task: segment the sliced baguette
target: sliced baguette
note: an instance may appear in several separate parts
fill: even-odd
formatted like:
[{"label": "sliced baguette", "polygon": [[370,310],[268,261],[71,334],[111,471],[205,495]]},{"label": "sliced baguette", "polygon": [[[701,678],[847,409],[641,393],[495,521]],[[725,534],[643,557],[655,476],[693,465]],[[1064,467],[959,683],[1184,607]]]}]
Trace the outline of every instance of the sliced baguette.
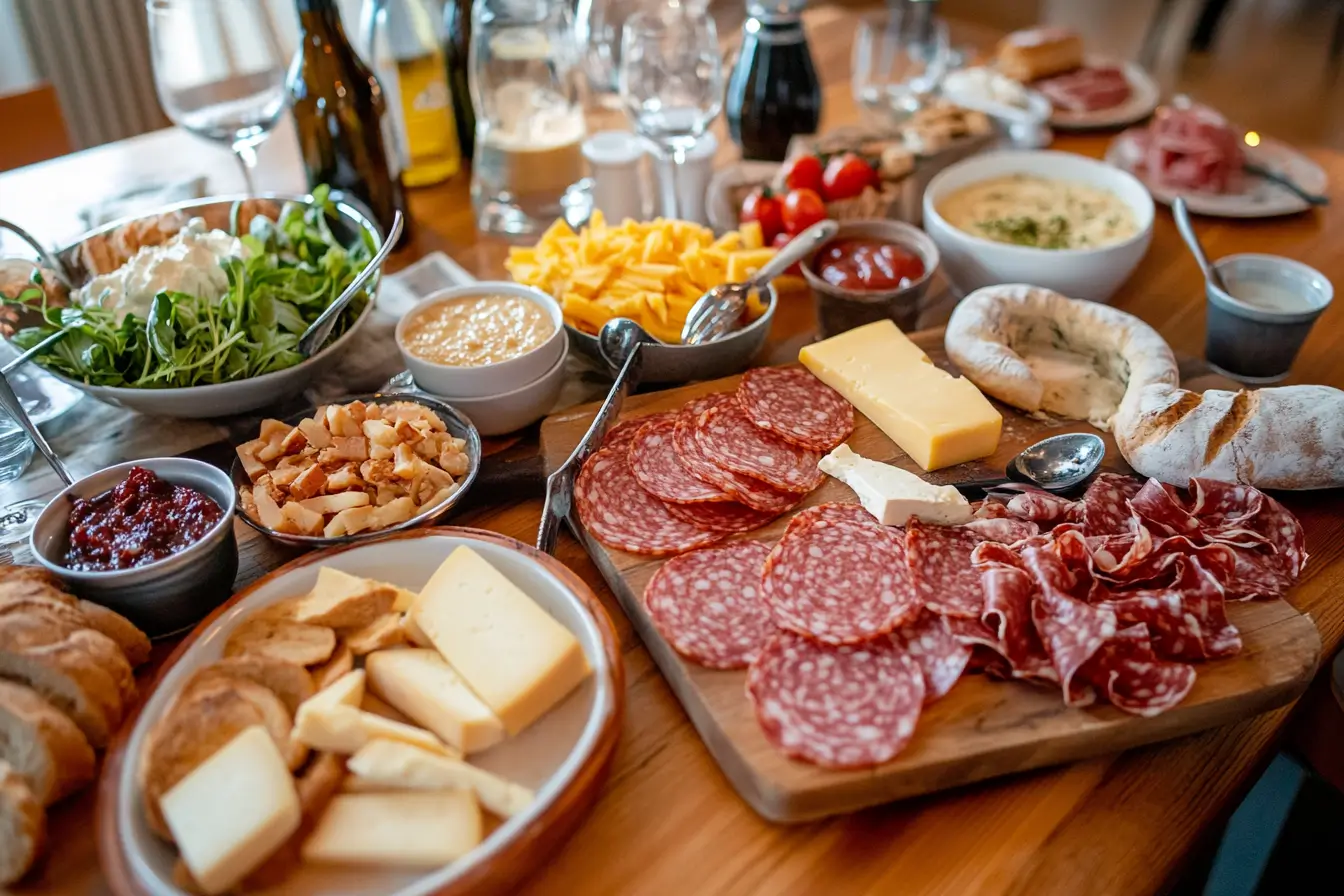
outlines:
[{"label": "sliced baguette", "polygon": [[380,650],[407,644],[406,632],[402,625],[402,614],[390,611],[362,628],[341,631],[341,638],[355,656],[361,656]]},{"label": "sliced baguette", "polygon": [[304,667],[262,655],[245,655],[234,657],[228,657],[199,669],[185,686],[187,690],[199,683],[212,680],[238,678],[249,680],[270,690],[280,699],[292,717],[297,711],[299,706],[316,692],[312,674]]},{"label": "sliced baguette", "polygon": [[76,609],[65,607],[54,613],[54,605],[32,607],[24,611],[0,615],[0,628],[11,643],[20,643],[32,647],[64,642],[77,644],[115,680],[123,706],[133,703],[137,694],[134,672],[124,653],[111,639],[86,626],[84,618]]},{"label": "sliced baguette", "polygon": [[120,723],[123,715],[123,702],[118,681],[90,654],[82,639],[36,638],[33,632],[20,629],[10,621],[0,620],[0,676],[26,684],[73,720],[94,748],[105,747],[111,734]]},{"label": "sliced baguette", "polygon": [[336,648],[336,634],[330,627],[253,617],[244,621],[231,635],[224,648],[225,656],[261,655],[302,666],[313,666],[328,662]]},{"label": "sliced baguette", "polygon": [[95,755],[86,737],[70,719],[37,693],[25,685],[0,679],[0,760],[8,762],[25,781],[34,795],[44,805],[48,805],[82,788],[94,778]]},{"label": "sliced baguette", "polygon": [[31,792],[22,776],[5,762],[0,760],[0,887],[7,887],[22,878],[32,866],[43,846],[46,834],[45,814],[41,801]]},{"label": "sliced baguette", "polygon": [[397,600],[397,589],[392,586],[348,574],[330,567],[322,567],[312,590],[297,603],[294,619],[300,622],[337,628],[363,628],[391,611]]},{"label": "sliced baguette", "polygon": [[315,686],[318,691],[323,690],[348,673],[353,669],[353,653],[347,645],[340,644],[327,662],[314,668],[312,672]]},{"label": "sliced baguette", "polygon": [[42,570],[32,567],[5,567],[0,572],[0,613],[9,612],[22,606],[37,603],[48,606],[54,606],[79,615],[71,618],[113,640],[122,649],[131,666],[138,666],[149,659],[150,642],[147,636],[121,615],[106,607],[84,600],[78,600],[64,591],[60,582]]},{"label": "sliced baguette", "polygon": [[127,619],[109,608],[86,600],[79,600],[77,606],[87,619],[88,627],[101,633],[115,642],[122,650],[130,664],[135,668],[150,660],[151,642],[147,635]]}]

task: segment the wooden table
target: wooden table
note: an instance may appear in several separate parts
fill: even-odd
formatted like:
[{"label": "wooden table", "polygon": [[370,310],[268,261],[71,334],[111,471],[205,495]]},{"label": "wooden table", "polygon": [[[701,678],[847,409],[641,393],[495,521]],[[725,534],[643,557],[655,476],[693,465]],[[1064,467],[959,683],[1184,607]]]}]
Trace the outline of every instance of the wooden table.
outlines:
[{"label": "wooden table", "polygon": [[[773,827],[750,812],[722,777],[587,557],[572,539],[563,535],[556,554],[601,593],[621,635],[629,686],[624,736],[604,796],[578,833],[533,879],[527,893],[945,893],[950,894],[1149,893],[1169,885],[1189,854],[1203,845],[1270,757],[1291,710],[1285,709],[1172,743],[799,827]],[[231,159],[177,131],[165,131],[0,176],[0,211],[53,241],[78,233],[77,208],[142,180],[207,172],[220,192],[239,187]],[[1201,354],[1204,302],[1200,278],[1166,211],[1159,212],[1152,248],[1115,303],[1155,325],[1178,352]],[[227,434],[218,424],[153,421],[88,402],[54,443],[80,474],[123,459],[191,450]],[[1279,221],[1237,222],[1202,220],[1197,223],[1212,255],[1261,250],[1295,257],[1344,284],[1344,262],[1336,248],[1344,238],[1344,208],[1335,207]],[[1308,545],[1312,559],[1291,601],[1316,620],[1328,658],[1344,639],[1344,532],[1336,493],[1289,495],[1289,506],[1329,536]],[[411,193],[416,235],[398,264],[439,248],[479,275],[500,276],[504,245],[475,235],[464,176],[447,185]],[[54,813],[54,857],[25,891],[80,896],[107,892],[96,865],[88,794]],[[808,16],[813,45],[826,90],[826,127],[854,119],[847,81],[853,13],[823,7]],[[1344,309],[1338,302],[1317,323],[1290,381],[1344,384]],[[529,542],[534,538],[541,502],[534,499],[466,512],[453,522],[490,528]],[[801,299],[781,308],[764,362],[787,362],[814,326],[809,302]],[[291,135],[284,125],[262,152],[262,187],[288,190],[303,186]],[[56,482],[38,461],[20,482],[0,488],[0,506],[54,492]],[[1065,136],[1056,148],[1101,156],[1108,136]],[[1344,153],[1311,151],[1337,184],[1344,183]],[[254,575],[263,557],[251,551],[243,556],[244,575]]]}]

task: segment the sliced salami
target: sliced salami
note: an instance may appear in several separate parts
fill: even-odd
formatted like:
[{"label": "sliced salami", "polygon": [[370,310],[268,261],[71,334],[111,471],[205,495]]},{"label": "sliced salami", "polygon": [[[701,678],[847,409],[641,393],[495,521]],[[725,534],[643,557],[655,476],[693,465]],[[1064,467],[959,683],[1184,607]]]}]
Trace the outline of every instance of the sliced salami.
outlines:
[{"label": "sliced salami", "polygon": [[893,635],[919,666],[924,684],[924,703],[933,702],[948,693],[960,678],[971,658],[972,648],[955,637],[942,616],[925,610],[913,621],[898,628]]},{"label": "sliced salami", "polygon": [[725,533],[738,533],[751,531],[764,525],[774,519],[776,515],[761,512],[734,501],[723,502],[684,504],[670,503],[666,505],[669,512],[677,518],[706,530]]},{"label": "sliced salami", "polygon": [[1156,716],[1181,702],[1193,687],[1197,676],[1194,667],[1183,663],[1158,659],[1153,652],[1145,625],[1134,625],[1121,630],[1101,648],[1082,673],[1113,705],[1125,712],[1144,717]]},{"label": "sliced salami", "polygon": [[747,667],[777,630],[760,595],[762,569],[770,548],[757,541],[739,541],[682,554],[665,562],[649,581],[644,593],[645,605],[657,630],[679,654],[701,665],[719,670]]},{"label": "sliced salami", "polygon": [[1130,477],[1102,471],[1092,482],[1082,498],[1083,512],[1083,533],[1088,536],[1120,535],[1130,532],[1134,524],[1134,516],[1127,502],[1138,493],[1142,483]]},{"label": "sliced salami", "polygon": [[875,536],[875,526],[818,520],[791,532],[776,545],[766,562],[762,592],[778,626],[830,644],[854,643],[886,634],[917,616],[922,606],[906,571],[904,546],[897,538]]},{"label": "sliced salami", "polygon": [[1018,519],[1036,522],[1044,526],[1066,521],[1076,502],[1061,497],[1048,492],[1033,489],[1018,493],[1009,500],[1006,506],[1008,514]]},{"label": "sliced salami", "polygon": [[924,698],[924,685],[919,666],[893,638],[880,638],[860,645],[831,647],[788,632],[780,632],[751,664],[746,687],[766,739],[789,756],[829,768],[858,768],[878,765],[897,756],[914,736]]},{"label": "sliced salami", "polygon": [[590,534],[609,547],[640,554],[656,555],[681,552],[708,545],[723,539],[723,534],[702,529],[672,516],[665,504],[645,491],[639,484],[631,470],[627,452],[619,449],[605,448],[593,454],[584,464],[575,483],[575,501],[581,522]]},{"label": "sliced salami", "polygon": [[656,420],[640,428],[631,441],[629,451],[632,470],[640,485],[652,495],[664,501],[679,504],[693,504],[705,502],[723,502],[731,499],[721,490],[695,477],[679,459],[674,444],[676,416]]},{"label": "sliced salami", "polygon": [[797,493],[808,493],[821,484],[825,476],[817,466],[822,455],[784,441],[752,423],[736,403],[724,403],[702,413],[694,429],[695,439],[707,457],[714,463],[731,471],[757,479],[777,489]]},{"label": "sliced salami", "polygon": [[974,519],[958,527],[974,533],[979,539],[1010,545],[1039,534],[1040,529],[1037,523],[1031,521],[1003,518],[990,518],[986,519]]},{"label": "sliced salami", "polygon": [[907,560],[912,583],[923,605],[935,612],[950,616],[979,618],[984,606],[984,598],[979,575],[971,563],[972,552],[984,540],[969,528],[934,525],[912,519],[906,529]]},{"label": "sliced salami", "polygon": [[1032,605],[1033,622],[1058,676],[1066,706],[1088,705],[1095,697],[1085,680],[1078,672],[1105,643],[1115,635],[1118,627],[1114,612],[1103,606],[1092,606],[1071,596],[1069,592],[1076,586],[1073,576],[1061,559],[1048,549],[1032,547],[1023,552],[1023,562],[1034,579],[1039,595]]},{"label": "sliced salami", "polygon": [[763,512],[775,514],[783,513],[797,504],[801,497],[797,494],[773,488],[758,480],[732,472],[716,464],[702,449],[694,437],[695,426],[700,414],[712,407],[734,400],[731,394],[717,394],[696,399],[687,404],[677,419],[674,434],[674,446],[680,461],[695,477],[729,495],[732,499]]},{"label": "sliced salami", "polygon": [[[859,504],[829,502],[807,508],[794,515],[789,521],[784,537],[818,520],[823,520],[880,526],[875,518]],[[899,535],[899,530],[890,530],[893,535]]]},{"label": "sliced salami", "polygon": [[604,437],[601,447],[623,450],[628,450],[638,431],[644,426],[663,420],[674,420],[679,412],[669,411],[650,414],[620,421],[610,428]]},{"label": "sliced salami", "polygon": [[853,406],[836,391],[823,383],[808,371],[795,368],[766,367],[749,370],[744,374],[737,391],[737,397],[747,418],[754,424],[789,442],[804,448],[825,453],[843,443],[854,430]]},{"label": "sliced salami", "polygon": [[1015,566],[992,563],[981,568],[982,587],[985,594],[985,605],[982,620],[995,636],[997,643],[992,645],[1003,658],[1009,669],[1006,677],[1057,682],[1058,678],[1032,620],[1032,603],[1036,588],[1030,575]]},{"label": "sliced salami", "polygon": [[1013,516],[1006,505],[986,498],[975,506],[974,515],[975,519],[1001,519]]}]

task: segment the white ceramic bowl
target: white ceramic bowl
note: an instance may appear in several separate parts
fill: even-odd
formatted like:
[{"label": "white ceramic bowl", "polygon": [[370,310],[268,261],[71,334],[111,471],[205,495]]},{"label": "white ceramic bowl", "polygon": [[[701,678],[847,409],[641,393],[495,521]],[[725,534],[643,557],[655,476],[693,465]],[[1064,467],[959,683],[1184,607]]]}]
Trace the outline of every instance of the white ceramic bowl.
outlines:
[{"label": "white ceramic bowl", "polygon": [[[549,295],[532,287],[504,281],[482,281],[448,289],[430,295],[420,302],[399,321],[395,333],[397,345],[408,368],[421,388],[431,393],[446,397],[459,406],[462,400],[485,399],[525,387],[543,377],[567,351],[563,317],[558,303]],[[471,367],[446,365],[427,360],[412,353],[406,347],[405,334],[410,322],[436,305],[462,298],[496,295],[522,298],[538,305],[552,322],[554,329],[549,338],[533,350],[501,362]]]},{"label": "white ceramic bowl", "polygon": [[[1146,188],[1133,176],[1101,161],[1070,153],[1051,151],[1003,151],[976,156],[949,167],[930,182],[923,199],[924,227],[940,250],[943,270],[961,296],[981,287],[1005,283],[1029,283],[1073,297],[1107,303],[1138,265],[1151,241],[1155,206]],[[1013,174],[1029,174],[1065,181],[1079,182],[1110,191],[1133,210],[1137,232],[1124,242],[1098,248],[1053,250],[994,242],[953,227],[937,211],[938,202],[957,190],[985,180]]]},{"label": "white ceramic bowl", "polygon": [[564,383],[568,353],[568,340],[562,340],[561,354],[552,367],[534,381],[504,393],[473,398],[440,395],[417,378],[414,386],[448,403],[468,418],[482,436],[496,436],[514,432],[540,420],[554,407]]}]

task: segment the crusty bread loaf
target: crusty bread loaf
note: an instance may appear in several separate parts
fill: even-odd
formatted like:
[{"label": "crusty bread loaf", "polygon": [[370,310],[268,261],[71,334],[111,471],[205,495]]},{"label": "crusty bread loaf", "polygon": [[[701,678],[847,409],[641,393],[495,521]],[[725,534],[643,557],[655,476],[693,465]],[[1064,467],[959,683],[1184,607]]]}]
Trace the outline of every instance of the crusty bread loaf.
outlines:
[{"label": "crusty bread loaf", "polygon": [[359,628],[369,625],[392,610],[398,596],[397,589],[389,585],[343,573],[330,567],[320,569],[317,582],[313,589],[299,601],[295,608],[294,619],[299,622],[336,628]]},{"label": "crusty bread loaf", "polygon": [[317,692],[311,674],[305,667],[264,656],[252,655],[226,658],[203,667],[197,671],[186,685],[188,689],[199,683],[222,678],[240,678],[249,680],[270,690],[282,701],[291,716],[296,713],[299,706]]},{"label": "crusty bread loaf", "polygon": [[[85,638],[52,636],[49,629],[44,636],[11,620],[0,619],[0,676],[26,684],[72,719],[94,748],[104,747],[123,717],[122,691],[113,675],[89,651]],[[80,629],[78,634],[97,634]]]},{"label": "crusty bread loaf", "polygon": [[151,646],[148,637],[128,620],[109,608],[84,600],[79,600],[65,592],[61,583],[44,570],[36,567],[8,566],[0,568],[0,613],[43,604],[48,606],[51,612],[78,613],[83,625],[108,637],[119,646],[132,666],[138,666],[148,660]]},{"label": "crusty bread loaf", "polygon": [[125,617],[107,607],[85,600],[79,600],[77,606],[84,615],[90,628],[108,637],[120,647],[131,665],[136,668],[149,660],[152,646],[149,637]]},{"label": "crusty bread loaf", "polygon": [[83,618],[76,609],[74,618],[61,618],[42,609],[35,608],[25,612],[0,615],[0,631],[9,644],[19,643],[32,647],[63,642],[79,646],[102,668],[110,675],[117,685],[123,707],[133,702],[136,695],[136,685],[133,671],[122,650],[109,638],[83,625]]},{"label": "crusty bread loaf", "polygon": [[354,629],[343,629],[340,634],[343,642],[355,656],[361,656],[375,651],[407,644],[406,632],[402,624],[402,613],[390,612],[363,627]]},{"label": "crusty bread loaf", "polygon": [[0,761],[0,887],[6,887],[15,883],[28,872],[42,849],[46,832],[45,812],[41,803],[28,787],[21,775],[4,761]]},{"label": "crusty bread loaf", "polygon": [[303,666],[314,666],[328,661],[336,647],[336,634],[330,627],[252,617],[243,621],[231,635],[226,643],[224,650],[226,656],[261,655]]},{"label": "crusty bread loaf", "polygon": [[72,720],[26,685],[0,679],[0,760],[8,762],[25,781],[32,792],[43,805],[48,805],[76,791],[92,781],[95,769],[95,755],[86,738]]},{"label": "crusty bread loaf", "polygon": [[1040,27],[1013,32],[1002,39],[998,47],[997,67],[1005,76],[1024,83],[1079,68],[1083,63],[1083,43],[1079,34],[1071,29],[1059,27]]},{"label": "crusty bread loaf", "polygon": [[313,668],[312,673],[316,690],[321,691],[353,669],[354,655],[346,644],[342,643],[336,649],[328,661],[321,665]]}]

